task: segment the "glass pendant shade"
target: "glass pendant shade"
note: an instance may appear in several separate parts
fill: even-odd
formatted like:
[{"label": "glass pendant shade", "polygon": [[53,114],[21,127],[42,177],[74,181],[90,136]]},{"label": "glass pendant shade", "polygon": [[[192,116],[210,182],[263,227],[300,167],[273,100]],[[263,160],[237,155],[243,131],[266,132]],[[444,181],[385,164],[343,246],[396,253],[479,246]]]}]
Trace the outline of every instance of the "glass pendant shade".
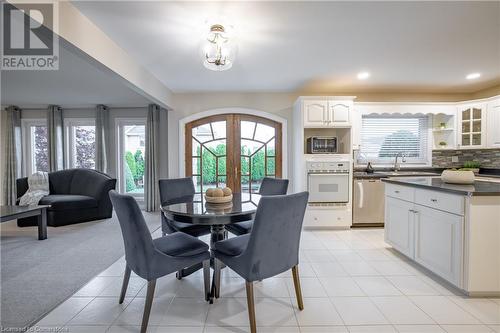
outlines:
[{"label": "glass pendant shade", "polygon": [[205,44],[203,49],[204,65],[208,69],[216,71],[223,71],[231,68],[233,64],[235,56],[235,46],[234,42],[223,26],[218,24],[212,25],[205,41]]}]

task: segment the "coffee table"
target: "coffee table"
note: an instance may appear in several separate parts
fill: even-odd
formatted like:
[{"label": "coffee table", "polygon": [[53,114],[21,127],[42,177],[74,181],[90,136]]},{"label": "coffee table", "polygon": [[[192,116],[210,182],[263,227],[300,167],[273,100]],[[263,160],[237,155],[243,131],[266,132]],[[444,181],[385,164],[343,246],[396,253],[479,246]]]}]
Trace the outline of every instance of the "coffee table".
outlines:
[{"label": "coffee table", "polygon": [[38,226],[38,239],[43,240],[47,238],[47,208],[51,207],[48,205],[17,206],[7,205],[5,206],[0,206],[0,223],[16,219],[29,217],[33,216],[37,216]]}]

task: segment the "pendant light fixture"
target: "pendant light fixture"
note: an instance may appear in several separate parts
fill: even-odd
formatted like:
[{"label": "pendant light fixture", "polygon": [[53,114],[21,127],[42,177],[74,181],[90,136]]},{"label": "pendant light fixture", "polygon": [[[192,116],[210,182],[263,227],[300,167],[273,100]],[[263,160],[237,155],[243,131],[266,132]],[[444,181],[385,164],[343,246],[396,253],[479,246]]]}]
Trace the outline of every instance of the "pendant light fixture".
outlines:
[{"label": "pendant light fixture", "polygon": [[210,27],[204,46],[204,66],[210,70],[219,71],[229,70],[233,64],[235,56],[235,43],[230,33],[224,25],[220,24],[212,24]]}]

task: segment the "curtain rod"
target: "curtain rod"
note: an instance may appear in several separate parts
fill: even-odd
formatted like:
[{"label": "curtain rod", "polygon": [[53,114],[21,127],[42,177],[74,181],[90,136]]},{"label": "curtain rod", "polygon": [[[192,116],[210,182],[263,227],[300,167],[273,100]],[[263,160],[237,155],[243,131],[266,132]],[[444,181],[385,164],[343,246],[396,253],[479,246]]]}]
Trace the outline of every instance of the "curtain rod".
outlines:
[{"label": "curtain rod", "polygon": [[[108,107],[110,110],[115,109],[149,109],[146,107]],[[47,111],[47,108],[24,108],[20,107],[21,110],[24,111]],[[75,107],[71,108],[67,108],[61,107],[63,111],[66,110],[95,110],[95,108],[79,108]]]}]

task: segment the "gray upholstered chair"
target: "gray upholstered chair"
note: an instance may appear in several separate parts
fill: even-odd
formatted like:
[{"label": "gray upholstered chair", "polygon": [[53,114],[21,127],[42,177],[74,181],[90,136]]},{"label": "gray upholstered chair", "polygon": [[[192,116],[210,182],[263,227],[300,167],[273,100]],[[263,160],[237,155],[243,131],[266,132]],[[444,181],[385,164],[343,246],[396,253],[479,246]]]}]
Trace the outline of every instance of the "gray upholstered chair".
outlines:
[{"label": "gray upholstered chair", "polygon": [[[168,179],[163,179],[159,180],[159,185],[160,201],[162,205],[166,205],[184,202],[187,202],[186,198],[190,198],[195,194],[195,190],[193,182],[191,178],[187,177],[188,178]],[[168,220],[162,213],[161,215],[162,231],[164,235],[179,231],[183,232],[196,237],[202,236],[210,233],[210,226],[195,225]]]},{"label": "gray upholstered chair", "polygon": [[[259,189],[259,194],[268,196],[273,195],[285,195],[287,192],[289,180],[287,179],[282,179],[265,177],[262,181],[261,185]],[[227,230],[236,235],[242,235],[247,234],[252,230],[253,221],[245,221],[227,225],[226,228]]]},{"label": "gray upholstered chair", "polygon": [[246,280],[247,301],[251,332],[256,332],[256,325],[253,290],[253,282],[275,276],[292,268],[294,285],[299,309],[303,310],[303,304],[298,271],[299,247],[302,225],[308,198],[308,191],[296,194],[273,196],[265,196],[261,198],[257,209],[251,233],[217,242],[212,250],[215,257],[214,278],[215,297],[218,298],[220,293],[220,276],[221,262],[228,266]]},{"label": "gray upholstered chair", "polygon": [[203,262],[203,267],[205,291],[205,299],[208,300],[210,291],[210,254],[208,250],[208,245],[194,237],[184,233],[178,232],[159,238],[153,239],[148,229],[141,211],[136,201],[132,196],[119,194],[112,189],[109,195],[119,221],[124,241],[126,266],[119,303],[123,303],[130,277],[131,271],[148,281],[146,299],[142,322],[141,332],[146,332],[156,284],[156,279],[195,264]]}]

